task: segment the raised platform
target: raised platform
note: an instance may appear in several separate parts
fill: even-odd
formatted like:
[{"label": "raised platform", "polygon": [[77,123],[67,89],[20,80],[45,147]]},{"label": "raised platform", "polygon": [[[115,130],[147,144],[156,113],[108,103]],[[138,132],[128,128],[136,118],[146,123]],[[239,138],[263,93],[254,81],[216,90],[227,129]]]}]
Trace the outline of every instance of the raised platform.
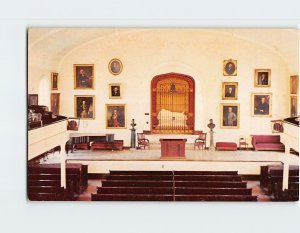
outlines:
[{"label": "raised platform", "polygon": [[[166,159],[161,159],[161,150],[133,150],[113,151],[76,151],[68,156],[68,163],[80,163],[88,165],[89,173],[107,173],[111,170],[184,170],[194,170],[221,171],[237,170],[239,174],[250,175],[256,175],[260,174],[260,166],[269,165],[281,165],[282,163],[287,157],[283,152],[267,152],[261,151],[257,152],[253,151],[220,151],[198,150],[186,150],[186,155],[185,159],[178,159],[174,158]],[[287,156],[291,165],[299,165],[299,157],[291,154]],[[61,162],[58,152],[54,156],[50,156],[47,163]]]}]

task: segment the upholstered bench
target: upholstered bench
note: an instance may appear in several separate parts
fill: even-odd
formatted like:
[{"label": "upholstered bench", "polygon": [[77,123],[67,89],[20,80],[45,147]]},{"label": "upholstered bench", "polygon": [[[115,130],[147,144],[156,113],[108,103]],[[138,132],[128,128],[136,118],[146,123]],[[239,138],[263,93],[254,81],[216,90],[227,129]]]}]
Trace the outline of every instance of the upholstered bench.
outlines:
[{"label": "upholstered bench", "polygon": [[237,144],[233,142],[217,142],[216,145],[217,150],[221,150],[236,151],[237,149]]}]

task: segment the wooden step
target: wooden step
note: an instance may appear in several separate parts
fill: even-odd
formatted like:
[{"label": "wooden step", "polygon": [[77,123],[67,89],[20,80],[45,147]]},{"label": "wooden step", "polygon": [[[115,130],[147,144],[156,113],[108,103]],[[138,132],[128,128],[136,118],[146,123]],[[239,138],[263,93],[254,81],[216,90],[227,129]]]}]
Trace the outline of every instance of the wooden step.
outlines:
[{"label": "wooden step", "polygon": [[170,175],[109,175],[105,178],[108,180],[134,180],[136,181],[141,180],[145,181],[148,180],[155,180],[159,181],[166,180],[173,180],[173,177]]},{"label": "wooden step", "polygon": [[136,194],[155,195],[159,194],[164,195],[172,195],[173,193],[173,188],[165,187],[98,187],[97,192],[97,194],[131,194],[136,195]]},{"label": "wooden step", "polygon": [[174,174],[177,175],[236,175],[239,173],[236,171],[174,171]]},{"label": "wooden step", "polygon": [[252,189],[244,188],[175,188],[175,195],[251,195],[252,193]]},{"label": "wooden step", "polygon": [[179,196],[181,195],[176,195],[175,197],[175,201],[257,201],[257,196],[243,195],[185,195]]},{"label": "wooden step", "polygon": [[173,201],[173,196],[171,195],[149,195],[137,194],[133,195],[123,194],[91,194],[91,200],[94,201]]},{"label": "wooden step", "polygon": [[146,181],[140,180],[142,181],[131,181],[109,180],[105,180],[103,181],[102,182],[102,187],[173,187],[173,182],[171,181]]},{"label": "wooden step", "polygon": [[247,186],[247,182],[231,181],[176,181],[175,183],[175,187],[195,187],[210,188],[208,187],[215,188],[246,188]]},{"label": "wooden step", "polygon": [[171,175],[173,174],[172,171],[110,171],[110,174],[113,175]]},{"label": "wooden step", "polygon": [[175,181],[240,181],[242,180],[240,176],[232,175],[177,175],[174,177]]}]

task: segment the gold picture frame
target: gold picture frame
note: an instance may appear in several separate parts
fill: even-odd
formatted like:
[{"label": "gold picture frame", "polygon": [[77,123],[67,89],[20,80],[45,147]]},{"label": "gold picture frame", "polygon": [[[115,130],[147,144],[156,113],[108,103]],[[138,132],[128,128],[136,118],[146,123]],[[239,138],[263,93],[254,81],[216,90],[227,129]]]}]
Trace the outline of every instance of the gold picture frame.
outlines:
[{"label": "gold picture frame", "polygon": [[237,76],[237,60],[234,60],[230,59],[228,60],[224,60],[223,63],[223,75],[226,76]]},{"label": "gold picture frame", "polygon": [[299,76],[297,75],[293,75],[295,76],[290,76],[290,94],[298,95],[299,81]]},{"label": "gold picture frame", "polygon": [[120,59],[116,58],[114,58],[109,62],[108,67],[108,68],[111,74],[115,75],[115,76],[120,74],[121,73],[123,69],[123,65]]},{"label": "gold picture frame", "polygon": [[113,84],[109,84],[109,98],[112,99],[118,99],[122,98],[122,91],[121,84],[119,83],[111,83]]},{"label": "gold picture frame", "polygon": [[220,126],[221,128],[232,129],[237,129],[239,128],[240,118],[240,104],[238,103],[222,103],[221,106],[221,122]]},{"label": "gold picture frame", "polygon": [[106,128],[109,129],[126,129],[126,104],[106,104]]},{"label": "gold picture frame", "polygon": [[252,93],[251,96],[251,115],[257,117],[271,117],[272,115],[272,93]]},{"label": "gold picture frame", "polygon": [[75,95],[74,98],[74,114],[75,118],[78,118],[86,120],[91,120],[95,119],[95,96],[93,95]]},{"label": "gold picture frame", "polygon": [[238,98],[238,82],[223,82],[222,85],[222,100],[237,100]]},{"label": "gold picture frame", "polygon": [[51,90],[58,90],[58,73],[54,72],[51,72]]},{"label": "gold picture frame", "polygon": [[290,99],[290,116],[293,117],[297,117],[298,115],[298,97],[296,96],[291,96]]},{"label": "gold picture frame", "polygon": [[257,87],[270,87],[271,85],[271,69],[255,69],[254,82],[254,86]]},{"label": "gold picture frame", "polygon": [[94,65],[92,64],[75,64],[73,65],[74,71],[74,89],[94,89]]}]

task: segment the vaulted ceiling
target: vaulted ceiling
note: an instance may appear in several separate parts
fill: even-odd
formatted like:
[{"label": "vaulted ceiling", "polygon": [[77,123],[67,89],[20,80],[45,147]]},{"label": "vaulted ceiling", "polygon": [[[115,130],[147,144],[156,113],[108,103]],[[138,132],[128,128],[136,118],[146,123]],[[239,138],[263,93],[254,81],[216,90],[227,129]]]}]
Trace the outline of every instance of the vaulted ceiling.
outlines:
[{"label": "vaulted ceiling", "polygon": [[[58,61],[62,59],[64,55],[82,45],[91,41],[113,35],[117,36],[126,33],[138,33],[142,31],[157,30],[163,30],[165,29],[146,28],[142,29],[134,28],[123,28],[119,29],[111,28],[34,28],[29,29],[28,40],[28,48],[29,52],[33,50],[36,52],[42,49],[44,55],[51,59]],[[298,73],[299,65],[299,29],[241,29],[233,28],[223,29],[215,28],[213,29],[198,29],[199,33],[214,33],[217,37],[221,36],[232,37],[247,41],[250,43],[254,43],[266,49],[270,50],[282,58],[288,65],[290,73]],[[198,33],[194,28],[184,29],[185,30],[189,30],[193,33]],[[174,31],[179,29],[170,29]]]}]

